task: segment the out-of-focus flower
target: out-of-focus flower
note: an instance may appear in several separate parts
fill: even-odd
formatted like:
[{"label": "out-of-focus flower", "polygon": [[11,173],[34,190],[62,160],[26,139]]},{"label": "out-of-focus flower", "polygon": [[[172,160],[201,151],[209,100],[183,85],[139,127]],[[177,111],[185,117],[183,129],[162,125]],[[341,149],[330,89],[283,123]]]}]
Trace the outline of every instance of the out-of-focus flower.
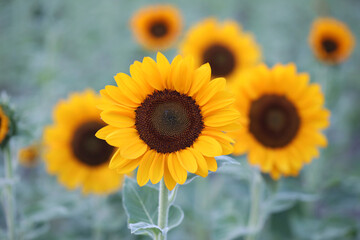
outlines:
[{"label": "out-of-focus flower", "polygon": [[238,76],[243,70],[258,64],[261,59],[261,53],[260,48],[250,33],[243,32],[240,25],[233,21],[226,21],[222,23],[218,22],[216,19],[210,18],[199,23],[190,29],[180,47],[181,54],[185,55],[192,55],[195,60],[195,64],[198,66],[205,63],[209,63],[212,71],[212,77],[225,77],[229,84],[235,79],[240,77]]},{"label": "out-of-focus flower", "polygon": [[249,164],[260,166],[261,171],[271,174],[274,179],[278,179],[281,175],[290,176],[297,176],[304,163],[309,163],[315,157],[319,156],[318,147],[327,147],[327,139],[320,131],[328,126],[330,112],[323,107],[324,97],[318,84],[309,84],[309,75],[305,73],[297,73],[295,64],[277,65],[270,70],[263,64],[247,72],[246,79],[239,80],[235,89],[237,99],[235,105],[244,118],[244,127],[239,131],[229,133],[236,141],[234,148],[234,155],[248,153]]},{"label": "out-of-focus flower", "polygon": [[20,149],[18,155],[19,162],[22,166],[27,167],[32,167],[36,165],[38,163],[40,151],[40,147],[38,144],[34,144]]},{"label": "out-of-focus flower", "polygon": [[320,18],[314,21],[309,35],[309,43],[316,57],[325,62],[331,64],[338,64],[343,62],[350,56],[353,51],[355,44],[355,39],[353,35],[350,30],[344,23],[332,18]]},{"label": "out-of-focus flower", "polygon": [[106,194],[115,191],[120,187],[123,179],[123,175],[119,175],[107,168],[111,157],[115,149],[104,141],[95,137],[95,133],[106,124],[100,119],[100,111],[95,107],[100,103],[100,99],[92,90],[88,90],[82,93],[72,93],[67,101],[60,101],[54,109],[54,125],[46,127],[44,134],[44,142],[45,150],[44,159],[49,173],[58,175],[58,180],[70,190],[82,185],[83,193]]},{"label": "out-of-focus flower", "polygon": [[168,48],[172,46],[180,35],[182,28],[182,18],[180,13],[178,9],[173,6],[169,5],[152,5],[144,8],[135,13],[131,20],[131,28],[137,40],[141,44],[146,48],[150,50],[163,50]]},{"label": "out-of-focus flower", "polygon": [[137,174],[138,185],[143,186],[150,180],[153,184],[157,183],[164,177],[167,188],[171,191],[177,183],[182,184],[187,180],[187,172],[194,173],[203,177],[208,176],[208,170],[217,171],[217,163],[214,157],[231,153],[233,149],[231,144],[232,139],[222,131],[235,129],[239,125],[235,123],[240,114],[232,106],[234,100],[226,90],[226,80],[222,78],[217,78],[211,81],[211,71],[209,63],[197,68],[191,57],[182,58],[179,54],[171,64],[162,54],[158,53],[157,62],[146,56],[142,62],[136,62],[130,66],[131,77],[123,73],[118,73],[115,77],[118,86],[107,86],[101,92],[103,103],[99,106],[102,110],[101,117],[109,125],[98,131],[96,136],[107,141],[111,145],[119,148],[111,159],[110,167],[120,173],[124,173],[132,171],[139,166]]},{"label": "out-of-focus flower", "polygon": [[3,141],[6,137],[8,133],[9,129],[9,120],[7,116],[3,110],[1,106],[0,107],[0,143],[1,145]]}]

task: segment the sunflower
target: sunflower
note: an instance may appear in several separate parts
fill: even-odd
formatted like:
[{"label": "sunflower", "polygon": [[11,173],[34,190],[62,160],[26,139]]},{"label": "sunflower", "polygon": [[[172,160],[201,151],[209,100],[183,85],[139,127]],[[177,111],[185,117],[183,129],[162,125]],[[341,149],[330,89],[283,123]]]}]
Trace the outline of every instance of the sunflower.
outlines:
[{"label": "sunflower", "polygon": [[311,162],[312,158],[319,156],[318,147],[325,147],[328,139],[319,131],[329,126],[329,111],[323,108],[324,97],[318,84],[309,84],[309,75],[305,73],[297,73],[294,63],[285,66],[277,65],[270,69],[263,65],[255,67],[246,74],[246,81],[240,81],[235,88],[237,94],[235,105],[243,118],[244,128],[229,134],[236,140],[234,147],[234,155],[248,153],[249,164],[259,165],[262,171],[269,173],[274,179],[278,179],[281,175],[290,176],[296,176],[302,168],[303,164]]},{"label": "sunflower", "polygon": [[261,58],[261,52],[259,47],[251,34],[243,32],[240,25],[233,21],[225,21],[224,23],[220,23],[215,19],[209,18],[196,25],[188,32],[186,37],[180,47],[180,52],[184,55],[192,55],[195,59],[195,64],[198,66],[205,63],[210,63],[213,78],[220,77],[225,77],[228,82],[231,82],[239,76],[243,70],[253,66],[259,62]]},{"label": "sunflower", "polygon": [[3,141],[6,137],[9,130],[9,120],[2,108],[0,105],[0,144],[4,142]]},{"label": "sunflower", "polygon": [[347,26],[343,23],[335,19],[331,18],[320,18],[315,20],[312,26],[309,37],[309,43],[315,55],[321,60],[328,63],[333,64],[338,64],[346,60],[351,54],[354,48],[355,40],[353,35]]},{"label": "sunflower", "polygon": [[170,5],[154,5],[141,9],[135,13],[131,20],[131,28],[137,40],[141,44],[146,48],[152,50],[157,50],[169,48],[176,40],[179,36],[181,32],[182,28],[182,18],[180,13],[178,9]]},{"label": "sunflower", "polygon": [[93,91],[88,90],[82,93],[75,93],[71,94],[68,100],[59,102],[54,111],[54,124],[46,128],[44,134],[44,144],[47,148],[44,157],[49,173],[58,175],[60,182],[71,190],[81,185],[84,193],[106,194],[117,190],[122,182],[124,176],[120,176],[107,168],[111,157],[115,149],[104,141],[95,137],[95,133],[106,124],[100,119],[100,112],[96,107],[100,100],[99,96],[95,95]]},{"label": "sunflower", "polygon": [[150,180],[154,185],[163,178],[168,189],[172,190],[177,183],[182,184],[187,180],[187,171],[204,177],[208,176],[208,170],[217,171],[217,163],[214,157],[232,152],[233,148],[231,144],[232,139],[222,131],[238,128],[239,113],[232,106],[234,100],[229,93],[225,90],[226,82],[224,78],[217,78],[211,81],[211,71],[209,63],[196,68],[191,57],[182,58],[179,54],[171,63],[159,52],[156,61],[146,56],[142,62],[136,62],[130,66],[131,77],[123,73],[119,73],[114,77],[118,86],[106,86],[101,92],[103,103],[99,106],[102,110],[101,117],[109,125],[98,131],[96,136],[107,141],[111,145],[119,148],[111,160],[109,167],[120,173],[124,173],[132,171],[139,166],[137,174],[137,181],[140,186],[144,185]]},{"label": "sunflower", "polygon": [[19,162],[22,166],[27,167],[31,167],[35,166],[38,162],[40,147],[39,145],[35,144],[25,147],[20,149],[18,155]]}]

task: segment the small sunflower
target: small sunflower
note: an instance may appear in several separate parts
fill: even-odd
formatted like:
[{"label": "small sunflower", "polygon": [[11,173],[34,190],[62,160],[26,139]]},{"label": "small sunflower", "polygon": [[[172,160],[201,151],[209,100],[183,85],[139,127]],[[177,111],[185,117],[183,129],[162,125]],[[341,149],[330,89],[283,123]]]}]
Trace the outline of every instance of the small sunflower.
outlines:
[{"label": "small sunflower", "polygon": [[19,162],[22,166],[27,167],[34,167],[38,162],[40,150],[40,146],[38,144],[34,144],[20,149],[18,153],[18,156]]},{"label": "small sunflower", "polygon": [[237,155],[248,153],[249,163],[253,165],[259,165],[262,171],[269,173],[274,179],[278,179],[281,175],[290,176],[296,176],[302,168],[303,164],[311,162],[312,158],[319,156],[318,147],[325,147],[327,144],[327,138],[319,131],[329,126],[329,111],[323,108],[324,101],[324,97],[318,84],[309,84],[309,75],[305,73],[297,73],[295,65],[291,64],[285,66],[281,65],[277,65],[272,69],[268,69],[265,65],[261,65],[253,69],[248,71],[246,81],[242,81],[236,85],[237,99],[235,103],[236,107],[240,112],[244,123],[244,128],[229,134],[235,139],[234,154]]},{"label": "small sunflower", "polygon": [[138,42],[142,44],[146,48],[152,50],[157,50],[166,49],[173,45],[179,36],[181,32],[182,28],[182,18],[180,13],[178,9],[170,5],[154,5],[141,9],[135,13],[131,20],[131,28]]},{"label": "small sunflower", "polygon": [[349,28],[343,23],[335,19],[331,18],[320,18],[315,20],[312,26],[309,37],[309,43],[315,55],[321,60],[328,63],[333,64],[338,64],[346,60],[350,56],[353,51],[355,43],[355,39]]},{"label": "small sunflower", "polygon": [[259,47],[251,34],[243,32],[240,25],[233,21],[225,21],[224,23],[220,23],[215,19],[209,18],[194,26],[187,34],[187,36],[181,45],[180,52],[184,55],[192,55],[195,59],[195,64],[198,66],[205,63],[209,63],[212,71],[212,77],[225,77],[227,81],[231,83],[234,79],[238,78],[242,71],[259,63],[261,56],[261,52]]},{"label": "small sunflower", "polygon": [[7,116],[3,110],[1,106],[0,107],[0,144],[3,143],[3,142],[7,135],[9,131],[9,120]]},{"label": "small sunflower", "polygon": [[68,100],[59,102],[54,111],[54,124],[46,128],[44,134],[44,144],[47,148],[44,157],[49,173],[58,175],[60,182],[71,190],[82,184],[83,193],[105,194],[115,191],[120,187],[123,178],[107,168],[111,157],[115,149],[104,141],[95,137],[95,133],[106,124],[100,119],[100,112],[96,107],[100,100],[99,96],[95,95],[93,91],[88,90],[83,93],[75,93],[71,94]]},{"label": "small sunflower", "polygon": [[154,184],[160,181],[163,176],[168,189],[172,190],[177,183],[182,184],[187,180],[187,172],[194,173],[206,178],[208,171],[217,171],[217,163],[214,157],[231,153],[233,149],[231,144],[232,139],[222,131],[235,129],[239,125],[236,121],[239,117],[239,113],[232,106],[234,100],[225,89],[226,83],[225,78],[217,78],[211,81],[211,70],[208,63],[196,69],[192,58],[177,56],[171,64],[162,54],[158,53],[157,62],[146,56],[142,62],[136,62],[130,66],[131,77],[123,73],[119,73],[114,77],[118,86],[107,86],[100,92],[104,102],[99,106],[102,110],[101,117],[109,125],[101,129],[96,136],[107,141],[111,145],[119,148],[111,160],[109,167],[120,173],[124,173],[132,171],[139,166],[137,174],[137,181],[140,186],[144,185],[150,180]]}]

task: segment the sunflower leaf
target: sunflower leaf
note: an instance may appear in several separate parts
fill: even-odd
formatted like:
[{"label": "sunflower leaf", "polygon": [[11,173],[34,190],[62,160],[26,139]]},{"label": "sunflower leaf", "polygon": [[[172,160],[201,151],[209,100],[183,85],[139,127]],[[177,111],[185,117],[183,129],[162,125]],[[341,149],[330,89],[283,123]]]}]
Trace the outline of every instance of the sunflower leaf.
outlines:
[{"label": "sunflower leaf", "polygon": [[168,231],[173,228],[177,226],[182,222],[184,215],[183,211],[179,207],[174,205],[170,206],[168,216],[168,226],[166,229],[162,229],[157,225],[158,209],[158,189],[148,186],[140,187],[134,179],[128,178],[126,177],[123,190],[123,205],[126,213],[128,217],[129,228],[132,233],[139,235],[147,235],[153,237],[157,235],[162,231],[163,232]]},{"label": "sunflower leaf", "polygon": [[225,165],[241,165],[240,163],[233,158],[229,156],[224,155],[222,156],[215,157],[216,160],[218,164],[218,168],[220,168],[224,166]]},{"label": "sunflower leaf", "polygon": [[265,206],[264,206],[267,210],[269,214],[274,213],[281,212],[287,210],[291,208],[295,205],[295,203],[299,201],[302,202],[310,202],[315,201],[318,197],[317,195],[298,192],[279,192],[272,197],[267,201],[265,202]]},{"label": "sunflower leaf", "polygon": [[168,226],[166,230],[167,231],[168,231],[176,227],[181,224],[182,221],[184,217],[184,213],[182,209],[179,206],[175,205],[171,205],[169,210],[168,217],[169,221]]},{"label": "sunflower leaf", "polygon": [[[225,155],[223,156],[215,157],[218,165],[218,170],[226,165],[235,165],[240,166],[241,164],[233,158],[229,156],[225,156]],[[194,179],[199,177],[200,176],[195,174],[189,173],[186,182],[182,185],[184,185],[188,184],[194,180]],[[213,172],[209,172],[210,175]]]}]

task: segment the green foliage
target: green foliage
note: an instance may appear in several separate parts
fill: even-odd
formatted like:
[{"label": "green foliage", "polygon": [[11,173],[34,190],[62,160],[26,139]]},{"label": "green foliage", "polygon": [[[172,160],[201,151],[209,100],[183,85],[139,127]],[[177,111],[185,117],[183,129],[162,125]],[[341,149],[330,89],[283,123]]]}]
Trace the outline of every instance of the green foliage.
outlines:
[{"label": "green foliage", "polygon": [[126,178],[124,183],[123,192],[123,202],[124,208],[128,217],[128,226],[132,233],[142,235],[148,235],[154,238],[154,237],[158,235],[160,231],[166,232],[178,226],[182,221],[184,217],[184,214],[180,207],[173,205],[169,206],[168,221],[168,226],[166,229],[162,229],[157,225],[158,213],[158,200],[159,190],[153,187],[147,186],[140,187],[135,180],[130,178]]}]

